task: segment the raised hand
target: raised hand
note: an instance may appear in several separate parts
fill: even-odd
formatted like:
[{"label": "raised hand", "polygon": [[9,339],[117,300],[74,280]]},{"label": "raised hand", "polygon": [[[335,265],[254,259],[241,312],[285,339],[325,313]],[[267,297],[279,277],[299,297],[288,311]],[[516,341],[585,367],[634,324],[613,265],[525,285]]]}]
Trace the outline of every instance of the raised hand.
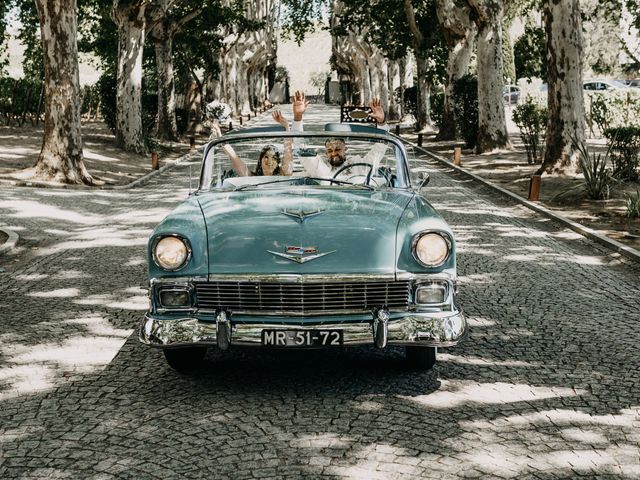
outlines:
[{"label": "raised hand", "polygon": [[289,129],[289,123],[286,119],[282,114],[280,110],[274,110],[272,114],[273,119],[278,123],[284,127],[287,132]]},{"label": "raised hand", "polygon": [[293,115],[294,121],[301,121],[308,105],[308,101],[306,100],[304,92],[300,91],[295,91],[293,99]]},{"label": "raised hand", "polygon": [[220,138],[222,137],[222,133],[219,124],[216,122],[212,122],[211,127],[211,131],[210,138]]},{"label": "raised hand", "polygon": [[369,114],[369,117],[374,120],[379,124],[384,124],[386,120],[386,115],[381,105],[380,98],[376,97],[371,100],[370,105],[371,110],[372,108],[372,113]]}]

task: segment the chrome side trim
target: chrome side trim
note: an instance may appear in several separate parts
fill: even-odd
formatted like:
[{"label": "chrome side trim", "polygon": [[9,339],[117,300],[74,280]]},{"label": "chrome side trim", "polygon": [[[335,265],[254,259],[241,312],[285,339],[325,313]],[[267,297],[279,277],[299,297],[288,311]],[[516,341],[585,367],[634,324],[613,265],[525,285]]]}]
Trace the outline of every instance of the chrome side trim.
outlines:
[{"label": "chrome side trim", "polygon": [[[464,314],[460,311],[453,312],[412,313],[400,319],[387,321],[387,345],[417,345],[443,347],[457,345],[467,334],[467,323]],[[192,345],[217,345],[217,322],[202,322],[195,318],[182,318],[169,320],[157,319],[146,313],[139,330],[139,338],[142,343],[152,346],[166,348]],[[344,346],[374,344],[372,321],[352,323],[324,323],[320,325],[288,325],[263,323],[259,324],[244,323],[238,324],[231,322],[230,345],[261,347],[261,330],[270,328],[303,330],[326,329],[343,330]]]},{"label": "chrome side trim", "polygon": [[341,274],[306,274],[302,275],[294,274],[215,274],[209,275],[208,282],[222,281],[250,282],[252,281],[288,283],[320,283],[330,281],[342,281],[346,282],[351,281],[393,281],[396,277],[393,272],[388,274],[351,274],[347,275]]},{"label": "chrome side trim", "polygon": [[161,285],[170,284],[175,284],[176,286],[185,284],[185,283],[201,281],[206,282],[208,277],[205,275],[203,276],[192,276],[170,277],[155,277],[149,280],[149,285],[153,286],[157,284],[163,284]]},{"label": "chrome side trim", "polygon": [[[280,310],[267,311],[247,310],[233,310],[234,314],[240,315],[266,317],[313,317],[333,315],[367,315],[372,313],[372,309],[363,309],[357,310],[353,309],[345,310],[326,310],[315,312],[307,312]],[[198,309],[196,313],[209,315],[216,314],[217,310],[209,309]],[[397,313],[411,311],[405,308],[399,309],[390,308],[388,312]]]}]

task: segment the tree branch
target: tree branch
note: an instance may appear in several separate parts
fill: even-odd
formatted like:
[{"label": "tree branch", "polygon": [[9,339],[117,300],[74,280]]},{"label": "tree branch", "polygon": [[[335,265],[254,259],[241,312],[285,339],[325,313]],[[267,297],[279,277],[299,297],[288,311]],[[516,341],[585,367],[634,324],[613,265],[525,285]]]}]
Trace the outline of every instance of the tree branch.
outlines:
[{"label": "tree branch", "polygon": [[181,18],[175,22],[173,30],[176,32],[180,30],[184,25],[197,17],[202,13],[204,9],[200,7],[195,10],[185,15]]},{"label": "tree branch", "polygon": [[413,44],[414,49],[418,50],[423,43],[424,37],[422,33],[418,27],[415,17],[415,12],[414,8],[412,4],[412,0],[403,0],[404,10],[410,32],[411,30],[414,46]]}]

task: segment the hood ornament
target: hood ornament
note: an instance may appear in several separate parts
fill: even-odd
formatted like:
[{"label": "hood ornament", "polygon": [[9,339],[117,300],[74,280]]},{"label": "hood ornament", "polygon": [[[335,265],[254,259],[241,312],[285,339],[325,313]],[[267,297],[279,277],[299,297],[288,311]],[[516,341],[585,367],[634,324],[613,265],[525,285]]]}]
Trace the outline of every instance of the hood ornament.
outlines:
[{"label": "hood ornament", "polygon": [[287,246],[285,253],[283,253],[267,250],[271,254],[282,257],[300,264],[316,259],[335,252],[336,250],[324,253],[318,253],[318,249],[314,247]]},{"label": "hood ornament", "polygon": [[310,211],[306,211],[302,210],[298,211],[291,211],[284,209],[281,213],[290,217],[294,218],[302,224],[306,219],[320,214],[324,212],[324,210],[318,209]]}]

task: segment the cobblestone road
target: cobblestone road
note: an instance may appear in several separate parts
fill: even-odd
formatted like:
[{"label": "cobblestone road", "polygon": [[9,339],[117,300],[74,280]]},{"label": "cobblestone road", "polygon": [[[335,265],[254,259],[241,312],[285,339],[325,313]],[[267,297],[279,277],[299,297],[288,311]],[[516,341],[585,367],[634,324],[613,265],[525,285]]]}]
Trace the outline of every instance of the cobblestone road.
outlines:
[{"label": "cobblestone road", "polygon": [[[599,246],[430,163],[419,161],[433,176],[427,195],[455,229],[460,247],[461,302],[471,321],[470,338],[458,347],[440,351],[437,367],[430,373],[405,372],[400,351],[362,348],[339,352],[271,352],[234,350],[224,354],[211,352],[205,369],[186,377],[168,369],[161,352],[140,346],[133,330],[146,307],[144,247],[151,228],[188,192],[188,167],[194,159],[157,177],[143,188],[100,192],[0,188],[0,223],[20,232],[22,249],[0,259],[0,363],[0,478],[252,478],[256,477],[401,478],[563,478],[588,477],[640,478],[640,268]],[[315,106],[321,114],[333,113]]]}]

